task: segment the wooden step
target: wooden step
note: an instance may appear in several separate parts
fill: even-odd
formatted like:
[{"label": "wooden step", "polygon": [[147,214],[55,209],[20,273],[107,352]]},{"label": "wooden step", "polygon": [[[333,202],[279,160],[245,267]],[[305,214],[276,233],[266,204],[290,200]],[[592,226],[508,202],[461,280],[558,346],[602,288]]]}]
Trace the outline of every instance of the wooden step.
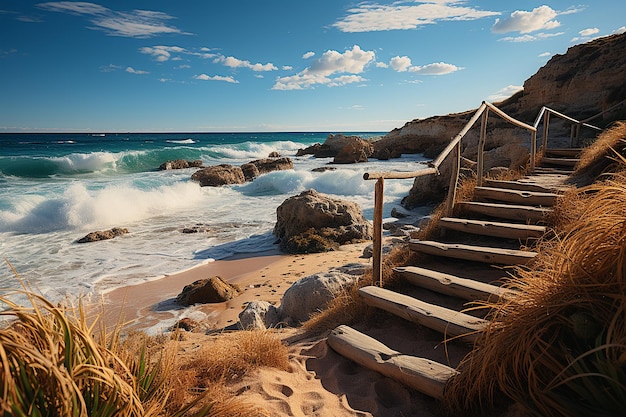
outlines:
[{"label": "wooden step", "polygon": [[346,325],[340,325],[330,333],[327,340],[330,347],[338,353],[364,367],[380,373],[418,391],[437,399],[442,399],[444,388],[449,379],[459,373],[455,370],[443,364],[423,358],[406,355],[392,349],[380,342]]},{"label": "wooden step", "polygon": [[497,222],[459,218],[444,217],[439,220],[439,225],[447,229],[486,236],[509,239],[520,239],[524,240],[532,238],[538,238],[544,235],[546,228],[543,226],[520,224]]},{"label": "wooden step", "polygon": [[499,188],[483,187],[475,187],[474,195],[474,199],[479,200],[493,200],[523,205],[546,206],[553,206],[559,196],[558,194],[512,190]]},{"label": "wooden step", "polygon": [[536,256],[536,252],[518,250],[476,246],[460,244],[449,244],[432,241],[424,241],[413,239],[409,241],[409,248],[415,251],[432,255],[493,264],[512,265],[527,264]]},{"label": "wooden step", "polygon": [[408,266],[406,267],[397,267],[393,269],[409,282],[414,285],[442,294],[460,298],[471,301],[480,300],[495,300],[499,298],[511,298],[518,294],[515,290],[504,288],[470,279],[463,278],[420,267]]},{"label": "wooden step", "polygon": [[579,158],[560,158],[546,157],[542,157],[541,162],[541,164],[556,165],[554,166],[565,167],[573,167],[579,162]]},{"label": "wooden step", "polygon": [[582,148],[548,148],[543,151],[543,155],[547,157],[559,157],[578,158],[583,150]]},{"label": "wooden step", "polygon": [[457,338],[469,343],[473,343],[489,322],[460,312],[424,302],[406,295],[394,292],[383,288],[372,286],[368,286],[359,289],[359,294],[368,305],[379,308],[412,322],[440,332],[448,338]]},{"label": "wooden step", "polygon": [[550,193],[555,191],[540,185],[530,182],[518,181],[510,181],[498,180],[485,179],[483,182],[483,186],[493,188],[501,188],[522,191]]},{"label": "wooden step", "polygon": [[560,175],[570,176],[574,171],[570,169],[561,169],[546,167],[536,167],[534,171],[537,174],[543,174]]},{"label": "wooden step", "polygon": [[469,212],[503,219],[536,222],[544,220],[546,215],[553,211],[547,208],[518,205],[512,205],[495,203],[479,202],[459,202],[458,205]]}]

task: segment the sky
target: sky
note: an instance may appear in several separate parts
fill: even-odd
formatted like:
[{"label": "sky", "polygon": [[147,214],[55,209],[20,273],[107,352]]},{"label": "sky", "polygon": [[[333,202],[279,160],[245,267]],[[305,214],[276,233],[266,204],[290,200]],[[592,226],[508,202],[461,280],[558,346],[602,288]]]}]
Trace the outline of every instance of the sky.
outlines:
[{"label": "sky", "polygon": [[476,109],[484,99],[495,103],[522,89],[523,83],[556,54],[564,54],[569,47],[600,37],[626,31],[626,2],[622,0],[595,0],[586,4],[563,1],[447,1],[241,0],[139,0],[86,2],[60,1],[0,0],[0,132],[259,132],[263,131],[386,132],[414,119]]}]

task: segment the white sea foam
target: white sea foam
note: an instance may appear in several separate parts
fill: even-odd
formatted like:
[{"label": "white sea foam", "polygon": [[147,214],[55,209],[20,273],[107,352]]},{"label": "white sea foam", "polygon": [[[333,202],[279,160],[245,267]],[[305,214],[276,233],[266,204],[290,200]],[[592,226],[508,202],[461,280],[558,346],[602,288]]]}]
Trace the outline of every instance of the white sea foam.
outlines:
[{"label": "white sea foam", "polygon": [[171,140],[166,140],[167,143],[182,144],[194,144],[197,142],[190,138],[189,139],[177,140],[169,139]]},{"label": "white sea foam", "polygon": [[118,157],[112,153],[106,152],[83,153],[74,153],[66,156],[51,158],[52,161],[56,163],[60,167],[62,172],[95,172],[107,169],[114,169]]}]

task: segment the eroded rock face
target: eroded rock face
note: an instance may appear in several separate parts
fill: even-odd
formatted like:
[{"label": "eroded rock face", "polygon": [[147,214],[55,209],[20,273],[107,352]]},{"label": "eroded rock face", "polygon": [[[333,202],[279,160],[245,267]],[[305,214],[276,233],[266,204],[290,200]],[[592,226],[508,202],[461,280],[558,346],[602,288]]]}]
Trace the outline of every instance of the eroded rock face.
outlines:
[{"label": "eroded rock face", "polygon": [[360,207],[355,203],[333,198],[327,195],[318,193],[313,189],[303,192],[299,195],[286,199],[277,209],[277,222],[274,228],[274,234],[280,238],[280,248],[289,252],[302,253],[302,251],[296,251],[297,247],[294,243],[299,236],[313,233],[318,235],[322,238],[341,244],[371,239],[373,231],[371,223],[363,217]]},{"label": "eroded rock face", "polygon": [[626,33],[605,37],[570,47],[564,55],[554,55],[549,61],[524,83],[524,89],[519,101],[519,111],[536,115],[540,108],[545,105],[559,111],[564,111],[570,116],[583,118],[597,114],[626,98]]},{"label": "eroded rock face", "polygon": [[371,143],[353,136],[349,143],[339,150],[337,154],[334,158],[333,163],[340,164],[347,164],[367,162],[369,157],[373,152],[373,146]]},{"label": "eroded rock face", "polygon": [[200,183],[200,186],[219,186],[233,184],[241,184],[246,181],[242,169],[239,167],[226,164],[222,164],[220,165],[204,168],[192,174],[191,179]]},{"label": "eroded rock face", "polygon": [[[330,134],[323,144],[315,144],[303,149],[299,149],[296,156],[313,155],[317,158],[326,158],[330,157],[337,158],[339,155],[339,159],[334,161],[336,163],[346,163],[363,162],[361,154],[363,153],[367,159],[372,153],[373,149],[370,142],[362,139],[357,136],[346,136],[342,134]],[[356,154],[358,158],[353,157]]]},{"label": "eroded rock face", "polygon": [[285,157],[281,157],[277,158],[270,158],[255,160],[248,163],[256,168],[257,174],[256,176],[275,171],[284,170],[289,170],[294,168],[293,162],[290,158]]},{"label": "eroded rock face", "polygon": [[255,301],[250,302],[246,307],[239,315],[239,319],[240,327],[245,330],[259,329],[261,330],[274,327],[280,322],[278,309],[273,305],[266,301]]},{"label": "eroded rock face", "polygon": [[202,303],[217,303],[226,301],[236,297],[240,293],[239,289],[228,283],[218,276],[214,277],[198,280],[184,287],[182,291],[176,298],[176,303],[187,306]]},{"label": "eroded rock face", "polygon": [[98,231],[92,232],[81,238],[76,241],[78,243],[87,243],[111,239],[124,234],[128,234],[128,229],[124,228],[111,228],[113,229],[102,231]]}]

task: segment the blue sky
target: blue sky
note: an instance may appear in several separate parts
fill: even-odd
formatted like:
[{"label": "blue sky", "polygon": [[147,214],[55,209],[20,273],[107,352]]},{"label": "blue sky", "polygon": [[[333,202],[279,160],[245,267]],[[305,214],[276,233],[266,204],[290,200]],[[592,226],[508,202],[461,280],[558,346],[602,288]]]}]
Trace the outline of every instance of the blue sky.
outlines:
[{"label": "blue sky", "polygon": [[366,2],[335,0],[230,0],[226,1],[186,0],[99,1],[95,2],[0,0],[0,132],[154,131],[328,131],[332,132],[388,131],[413,119],[477,108],[482,100],[495,101],[508,97],[555,54],[562,54],[575,44],[626,30],[626,3],[622,0],[597,0],[584,4],[561,1],[378,1]]}]

